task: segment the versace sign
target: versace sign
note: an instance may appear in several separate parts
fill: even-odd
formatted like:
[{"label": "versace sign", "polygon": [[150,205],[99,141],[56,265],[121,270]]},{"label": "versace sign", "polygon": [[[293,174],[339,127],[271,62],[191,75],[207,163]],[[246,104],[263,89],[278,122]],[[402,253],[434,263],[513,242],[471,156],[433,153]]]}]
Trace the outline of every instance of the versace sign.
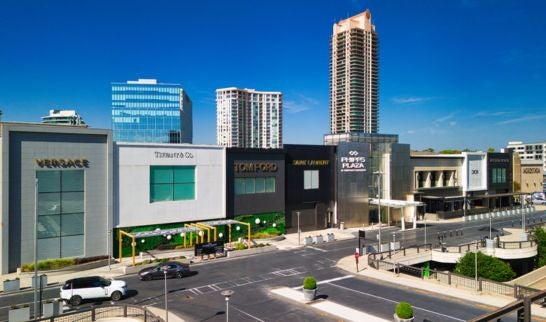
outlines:
[{"label": "versace sign", "polygon": [[86,159],[35,159],[37,165],[42,168],[46,167],[47,168],[89,168],[89,161]]}]

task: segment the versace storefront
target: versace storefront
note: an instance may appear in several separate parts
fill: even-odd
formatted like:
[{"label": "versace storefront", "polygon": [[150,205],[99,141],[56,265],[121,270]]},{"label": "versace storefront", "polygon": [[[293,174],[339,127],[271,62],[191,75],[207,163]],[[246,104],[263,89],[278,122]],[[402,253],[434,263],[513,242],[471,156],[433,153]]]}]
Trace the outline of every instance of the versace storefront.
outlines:
[{"label": "versace storefront", "polygon": [[111,130],[89,129],[85,127],[4,122],[0,124],[0,140],[2,155],[0,163],[2,223],[0,243],[1,253],[0,265],[2,274],[16,271],[22,264],[34,262],[34,244],[36,239],[38,260],[68,257],[88,257],[109,254],[108,232],[112,224],[112,152]]}]

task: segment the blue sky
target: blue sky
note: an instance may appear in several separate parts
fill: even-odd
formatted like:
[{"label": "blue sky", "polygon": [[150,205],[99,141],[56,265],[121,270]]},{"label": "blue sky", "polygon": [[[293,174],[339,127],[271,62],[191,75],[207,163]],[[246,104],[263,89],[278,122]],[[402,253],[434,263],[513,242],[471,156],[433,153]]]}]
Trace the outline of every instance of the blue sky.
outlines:
[{"label": "blue sky", "polygon": [[379,1],[335,1],[287,0],[265,1],[164,1],[60,1],[4,0],[0,2],[0,106],[5,121],[39,121],[51,108],[76,109],[92,127],[110,128],[110,83],[143,78],[157,78],[160,82],[181,83],[194,102],[194,144],[215,144],[215,89],[232,86],[284,92],[284,143],[322,144],[322,135],[329,132],[329,42],[333,23],[370,8],[380,41],[380,133],[399,134],[401,143],[409,143],[413,149],[435,148],[482,149],[504,147],[509,140],[546,141],[546,2],[541,0]]}]

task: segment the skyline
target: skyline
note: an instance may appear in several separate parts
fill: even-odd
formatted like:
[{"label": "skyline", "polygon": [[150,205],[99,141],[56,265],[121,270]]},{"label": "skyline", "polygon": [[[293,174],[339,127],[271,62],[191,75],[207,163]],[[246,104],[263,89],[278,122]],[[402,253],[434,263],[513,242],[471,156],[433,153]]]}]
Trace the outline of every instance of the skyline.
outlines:
[{"label": "skyline", "polygon": [[0,51],[0,106],[4,121],[38,122],[52,109],[75,109],[92,128],[111,128],[111,83],[141,78],[152,78],[164,83],[180,83],[193,101],[194,144],[216,144],[216,89],[228,87],[251,88],[261,91],[281,91],[284,97],[283,144],[322,144],[322,135],[329,133],[329,45],[333,24],[370,8],[379,38],[379,133],[398,134],[400,143],[409,143],[412,149],[481,149],[505,147],[509,141],[540,142],[546,140],[541,126],[546,116],[546,67],[543,60],[546,44],[539,31],[546,30],[546,22],[541,16],[546,4],[539,1],[477,1],[463,0],[446,3],[394,1],[389,3],[377,1],[341,1],[337,3],[292,2],[280,1],[272,5],[239,0],[236,4],[223,2],[181,3],[161,1],[152,6],[144,1],[84,4],[59,1],[40,3],[29,1],[5,1],[0,4],[0,40],[8,50]]}]

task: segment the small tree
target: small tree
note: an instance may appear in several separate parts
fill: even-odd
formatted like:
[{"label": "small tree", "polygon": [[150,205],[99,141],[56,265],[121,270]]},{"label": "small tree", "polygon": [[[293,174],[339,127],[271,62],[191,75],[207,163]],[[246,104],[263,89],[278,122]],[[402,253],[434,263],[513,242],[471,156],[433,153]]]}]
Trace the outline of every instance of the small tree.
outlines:
[{"label": "small tree", "polygon": [[495,148],[493,147],[489,147],[487,150],[487,152],[491,152],[489,153],[495,152]]},{"label": "small tree", "polygon": [[[497,258],[478,252],[477,256],[478,276],[487,279],[500,282],[510,281],[516,274],[512,269],[509,264]],[[455,273],[470,277],[475,277],[475,253],[468,252],[460,259],[455,268]]]},{"label": "small tree", "polygon": [[536,266],[537,268],[546,265],[546,232],[543,227],[539,227],[534,229],[534,238],[536,239],[537,245],[537,251],[538,253],[536,259]]},{"label": "small tree", "polygon": [[395,308],[395,312],[398,317],[402,319],[409,319],[413,317],[413,309],[411,305],[407,302],[402,301],[397,304]]}]

